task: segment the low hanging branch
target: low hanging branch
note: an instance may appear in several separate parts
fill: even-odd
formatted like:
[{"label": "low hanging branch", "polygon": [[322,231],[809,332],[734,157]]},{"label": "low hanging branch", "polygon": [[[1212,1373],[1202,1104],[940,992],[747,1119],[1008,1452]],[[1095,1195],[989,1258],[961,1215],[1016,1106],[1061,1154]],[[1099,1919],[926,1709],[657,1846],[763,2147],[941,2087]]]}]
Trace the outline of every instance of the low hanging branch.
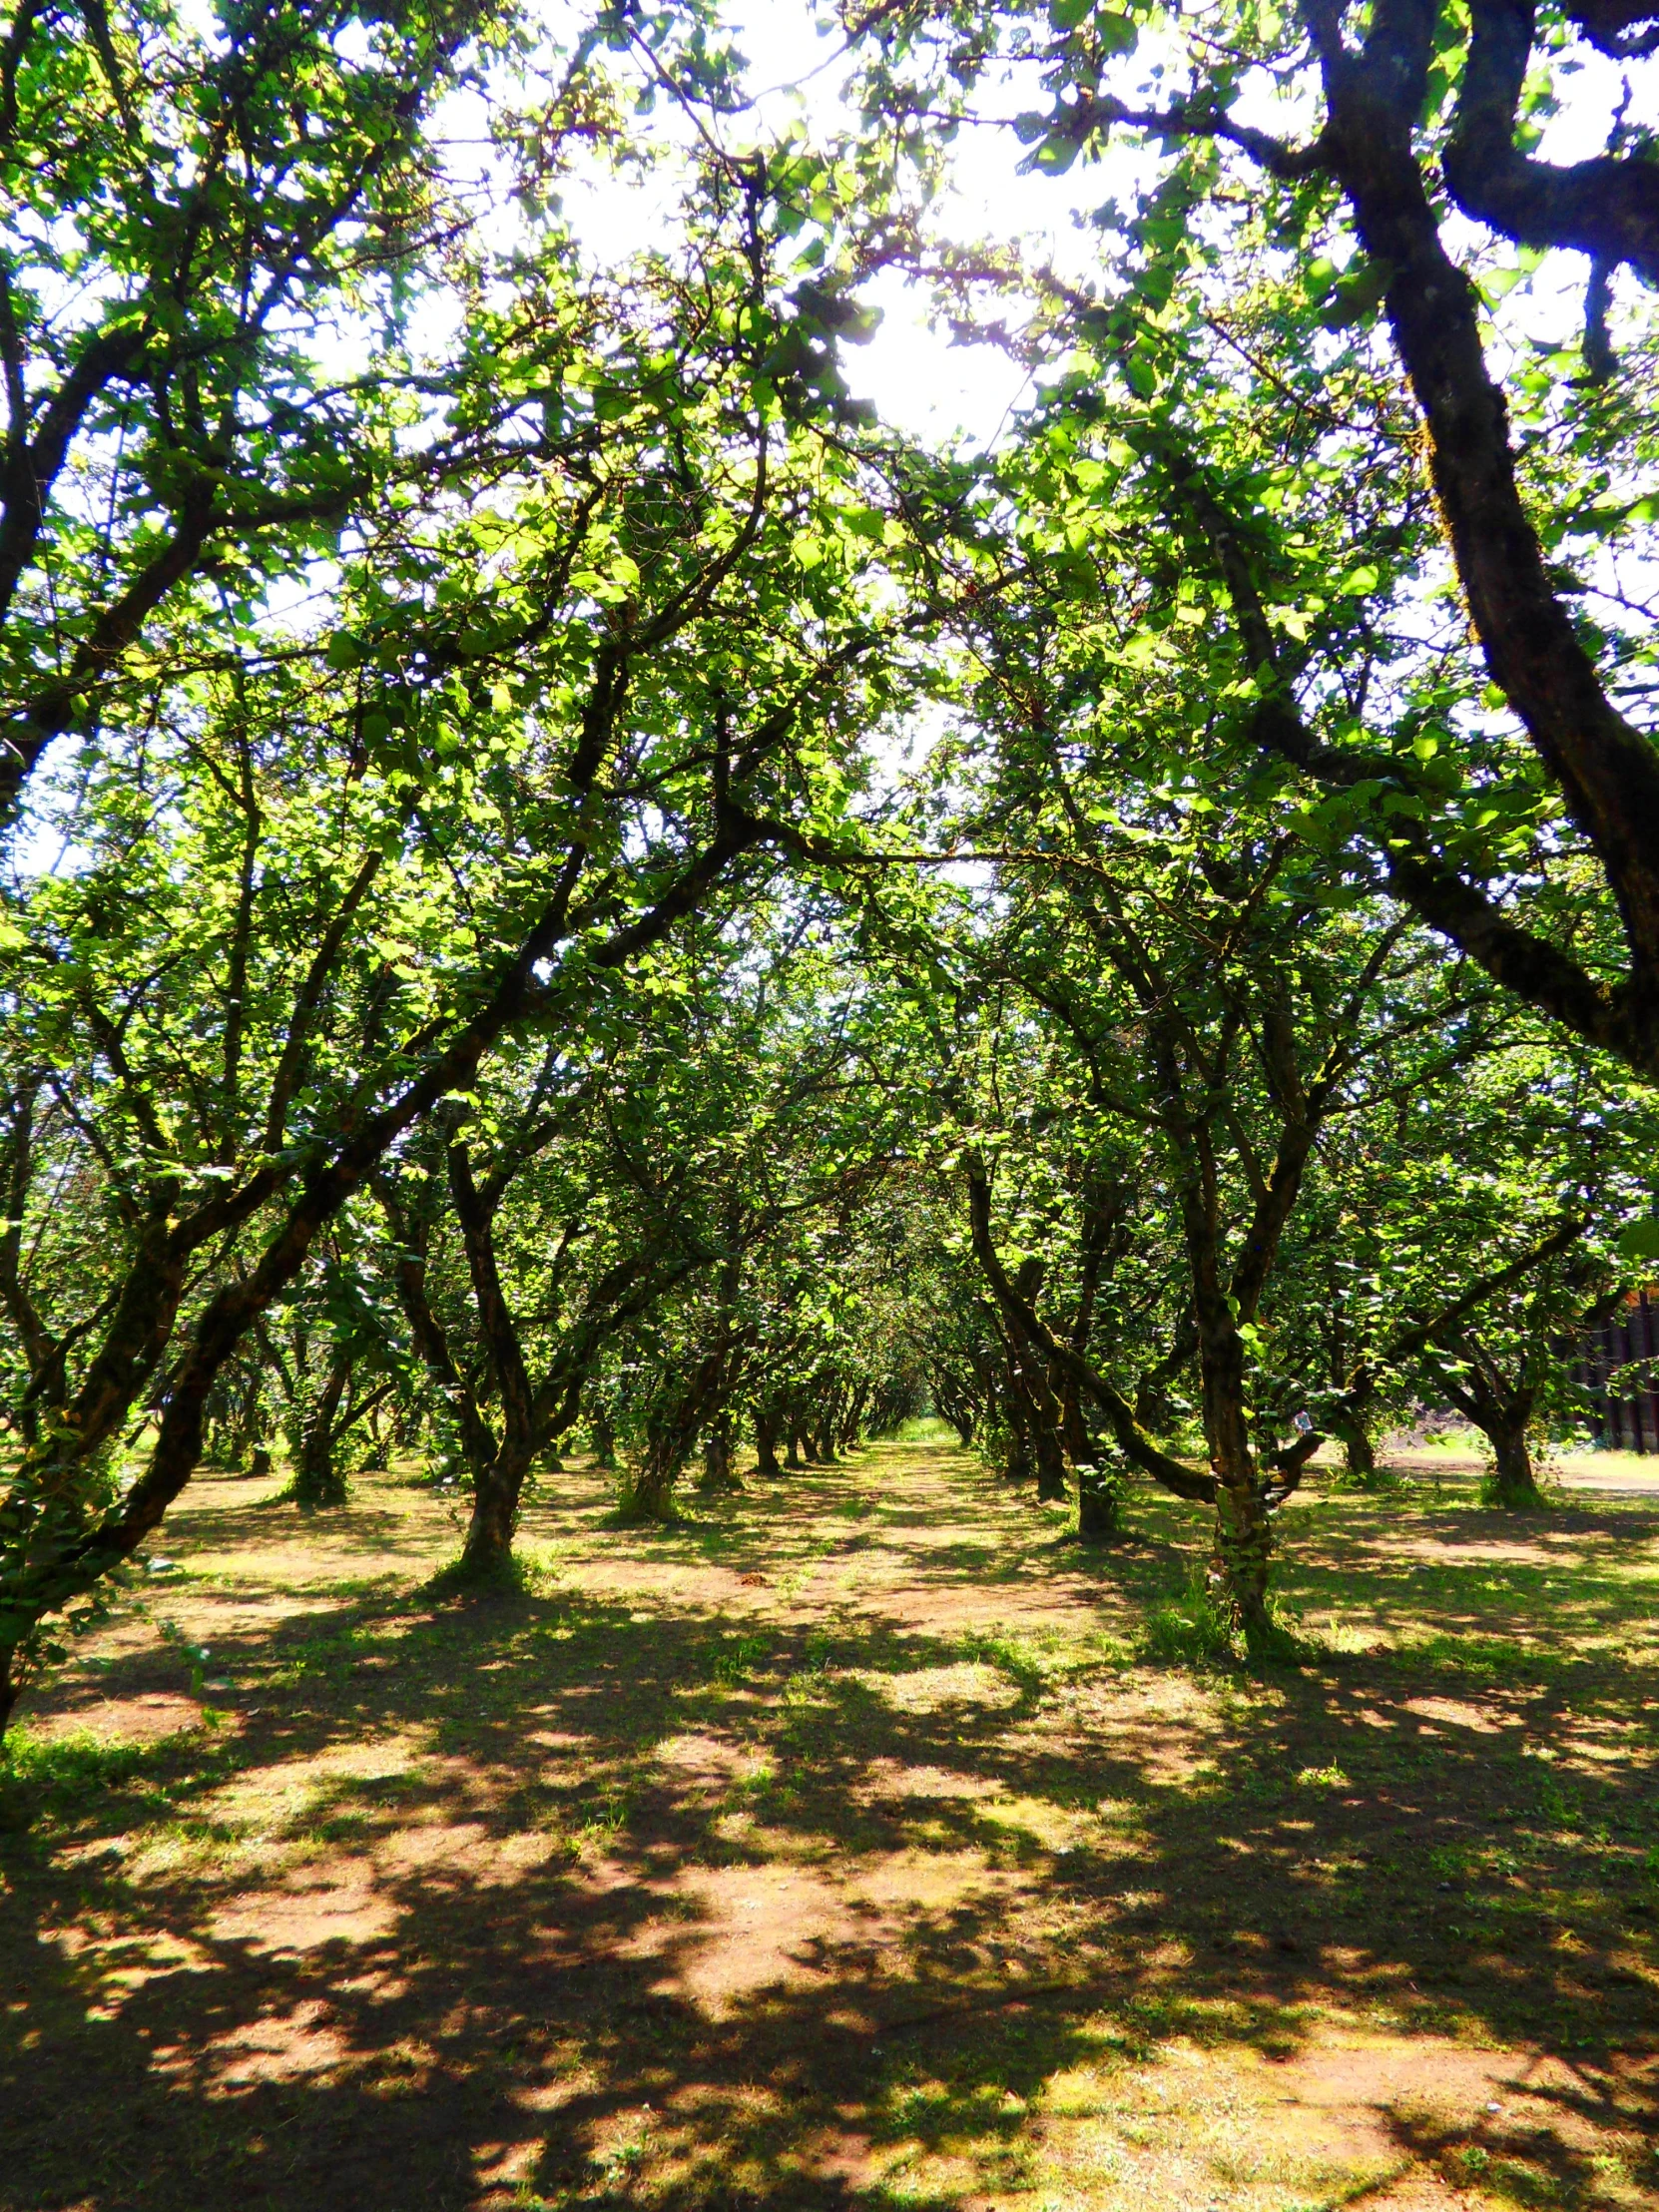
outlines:
[{"label": "low hanging branch", "polygon": [[1166,1453],[1141,1426],[1129,1401],[1079,1353],[1053,1335],[1004,1270],[991,1233],[989,1181],[981,1164],[971,1158],[966,1164],[973,1248],[998,1305],[1016,1328],[1034,1342],[1062,1372],[1073,1378],[1104,1415],[1116,1441],[1129,1460],[1165,1488],[1186,1499],[1214,1505],[1217,1492],[1215,1478]]}]

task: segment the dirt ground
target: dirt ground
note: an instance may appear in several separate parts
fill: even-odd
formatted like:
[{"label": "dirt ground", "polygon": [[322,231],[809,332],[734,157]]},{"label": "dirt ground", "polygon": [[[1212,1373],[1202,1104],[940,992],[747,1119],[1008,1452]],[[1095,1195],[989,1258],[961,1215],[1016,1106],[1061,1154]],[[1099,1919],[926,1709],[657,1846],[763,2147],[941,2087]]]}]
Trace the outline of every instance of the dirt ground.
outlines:
[{"label": "dirt ground", "polygon": [[619,1531],[597,1473],[548,1475],[523,1531],[535,1587],[509,1601],[437,1604],[424,1585],[456,1546],[450,1506],[414,1479],[363,1476],[348,1510],[306,1521],[247,1479],[201,1479],[114,1615],[32,1707],[0,1801],[0,2205],[5,2212],[413,2207],[925,2208],[925,2212],[1306,2212],[1335,2207],[1659,2205],[1659,1488],[1641,1472],[1519,1521],[1477,1509],[1466,1465],[1429,1453],[1408,1493],[1372,1499],[1314,1493],[1284,1514],[1282,1591],[1312,1640],[1308,1659],[1253,1673],[1206,1657],[1189,1585],[1204,1521],[1172,1500],[1137,1500],[1133,1543],[1098,1552],[953,1450],[885,1444],[832,1468],[690,1507],[674,1531]]}]

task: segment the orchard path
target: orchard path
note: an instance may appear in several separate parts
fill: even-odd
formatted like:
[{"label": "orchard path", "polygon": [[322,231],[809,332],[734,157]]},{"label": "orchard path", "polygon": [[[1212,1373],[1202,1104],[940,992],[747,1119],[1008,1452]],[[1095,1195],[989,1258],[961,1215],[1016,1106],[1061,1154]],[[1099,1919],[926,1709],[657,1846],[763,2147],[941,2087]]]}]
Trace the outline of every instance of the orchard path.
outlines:
[{"label": "orchard path", "polygon": [[1284,1589],[1321,1646],[1309,1665],[1255,1674],[1203,1663],[1182,1598],[1204,1531],[1190,1510],[1140,1498],[1133,1545],[1095,1553],[955,1451],[884,1443],[839,1466],[710,1503],[670,1532],[619,1531],[594,1471],[549,1476],[523,1530],[535,1590],[495,1604],[435,1605],[422,1586],[456,1541],[445,1501],[412,1481],[364,1477],[349,1510],[306,1523],[247,1480],[203,1479],[157,1549],[163,1558],[39,1706],[0,1842],[0,2205],[4,2212],[412,2207],[930,2208],[930,2212],[1274,2212],[1515,2203],[1606,2208],[1659,2203],[1659,1980],[1654,1967],[1659,1879],[1659,1498],[1585,1498],[1535,1521],[1483,1514],[1449,1481],[1438,1504],[1312,1497],[1286,1514]]}]

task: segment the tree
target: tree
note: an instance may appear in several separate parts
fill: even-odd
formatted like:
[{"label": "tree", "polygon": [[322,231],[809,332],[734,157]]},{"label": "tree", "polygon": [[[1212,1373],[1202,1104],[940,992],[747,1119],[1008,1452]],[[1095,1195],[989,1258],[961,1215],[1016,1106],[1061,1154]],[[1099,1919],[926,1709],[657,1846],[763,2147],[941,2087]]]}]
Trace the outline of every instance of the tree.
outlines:
[{"label": "tree", "polygon": [[[723,882],[761,882],[856,790],[858,744],[902,683],[908,641],[934,621],[928,593],[875,606],[864,579],[895,558],[864,525],[887,487],[777,347],[792,318],[769,263],[789,201],[763,173],[717,166],[690,184],[683,239],[611,277],[594,277],[551,216],[502,262],[485,240],[454,271],[464,331],[439,383],[456,460],[443,497],[390,499],[313,634],[265,626],[256,651],[189,666],[126,722],[111,712],[80,771],[40,794],[36,809],[86,855],[77,872],[19,877],[7,1044],[15,1096],[50,1071],[64,1141],[122,1225],[82,1303],[49,1318],[26,1383],[41,1413],[0,1509],[0,1684],[42,1617],[90,1590],[154,1528],[198,1463],[210,1395],[250,1331],[303,1273],[318,1237],[385,1161],[512,1036],[576,1040],[612,1019],[617,982]],[[158,1398],[144,1469],[118,1496],[103,1471],[117,1435],[148,1391]],[[556,106],[522,142],[544,166],[570,118]],[[23,1207],[28,1235],[49,1194],[38,1185]]]},{"label": "tree", "polygon": [[[402,1160],[373,1179],[394,1245],[396,1284],[413,1349],[441,1410],[440,1425],[453,1430],[472,1493],[470,1525],[457,1573],[464,1580],[495,1580],[505,1576],[530,1468],[575,1424],[584,1387],[607,1341],[708,1256],[669,1206],[657,1211],[620,1204],[603,1150],[584,1140],[587,1125],[614,1112],[615,1069],[576,1064],[556,1048],[543,1052],[533,1074],[509,1061],[469,1104],[428,1124]],[[444,1258],[465,1280],[434,1289],[433,1276]]]},{"label": "tree", "polygon": [[[1607,285],[1618,267],[1658,275],[1659,175],[1644,139],[1616,122],[1607,155],[1561,168],[1529,153],[1533,121],[1559,98],[1586,42],[1632,63],[1654,52],[1651,13],[1586,6],[1555,15],[1491,0],[1465,8],[1389,0],[1355,26],[1311,0],[1288,15],[1230,4],[1188,19],[1163,6],[878,10],[866,22],[870,151],[896,144],[928,175],[938,168],[938,119],[971,110],[978,86],[1006,66],[1047,104],[1011,119],[1037,170],[1059,173],[1125,135],[1143,151],[1144,186],[1133,212],[1100,211],[1117,249],[1083,290],[1030,279],[1025,290],[1069,357],[1066,402],[1118,415],[1145,496],[1161,508],[1234,633],[1236,720],[1254,745],[1288,765],[1379,857],[1392,893],[1518,996],[1652,1080],[1659,1071],[1659,763],[1630,669],[1650,656],[1647,611],[1620,591],[1605,552],[1642,554],[1653,518],[1638,477],[1651,447],[1634,354],[1630,393],[1611,382]],[[1448,246],[1440,178],[1462,210],[1533,252],[1561,248],[1591,256],[1586,386],[1515,346],[1506,389],[1494,372],[1481,318],[1500,287]],[[1335,472],[1363,518],[1369,461],[1348,405],[1356,368],[1398,379],[1411,412],[1389,425],[1391,485],[1410,486],[1419,442],[1434,502],[1426,528],[1401,532],[1383,561],[1364,527],[1316,557],[1292,485]],[[1444,554],[1473,644],[1457,639],[1413,699],[1355,686],[1342,664],[1378,615],[1433,586]],[[957,315],[975,273],[1017,287],[1006,258],[940,245],[930,262]],[[1308,129],[1294,142],[1242,119],[1246,86],[1269,87]],[[1595,927],[1564,926],[1548,885],[1575,857]],[[1143,33],[1175,63],[1160,97],[1136,56]],[[1502,833],[1467,834],[1475,793]],[[1100,500],[1122,503],[1125,484],[1113,470],[1094,480]],[[1518,868],[1519,826],[1539,826]]]},{"label": "tree", "polygon": [[778,1473],[777,1441],[804,1441],[823,1460],[852,1441],[870,1398],[860,1282],[869,1267],[862,1219],[880,1187],[895,1142],[891,1121],[852,1078],[880,1027],[879,1000],[862,980],[844,980],[834,960],[835,927],[820,901],[794,895],[755,904],[741,922],[682,936],[660,974],[669,1009],[632,1095],[625,1154],[628,1173],[643,1194],[666,1185],[709,1259],[649,1320],[638,1347],[624,1427],[633,1445],[622,1509],[639,1520],[672,1518],[676,1482],[700,1440],[705,1447],[705,1487],[717,1491],[733,1482],[736,1420],[747,1410],[755,1423],[762,1472]]},{"label": "tree", "polygon": [[[1578,1410],[1566,1377],[1572,1347],[1597,1309],[1632,1279],[1632,1261],[1619,1250],[1619,1236],[1643,1202],[1654,1134],[1642,1087],[1578,1055],[1564,1056],[1524,1031],[1465,1061],[1455,1082],[1427,1089],[1407,1078],[1381,1087],[1374,1103],[1349,1123],[1346,1144],[1328,1158],[1320,1205],[1296,1264],[1309,1270],[1311,1292],[1302,1314],[1329,1338],[1336,1321],[1344,1343],[1330,1370],[1335,1401],[1363,1421],[1380,1401],[1401,1407],[1410,1397],[1456,1408],[1486,1435],[1494,1454],[1492,1503],[1534,1509],[1541,1504],[1530,1466],[1529,1437],[1547,1419],[1567,1419]],[[1330,1305],[1320,1309],[1317,1287],[1322,1278],[1332,1286]]]},{"label": "tree", "polygon": [[[1008,1332],[1015,1392],[1030,1405],[1034,1438],[1055,1433],[1059,1413],[1031,1348],[1092,1398],[1124,1458],[1180,1494],[1215,1504],[1217,1594],[1250,1639],[1267,1634],[1272,1518],[1322,1439],[1304,1361],[1277,1344],[1287,1240],[1332,1120],[1364,1111],[1408,1074],[1423,1089],[1446,1079],[1495,1041],[1487,985],[1382,902],[1351,897],[1289,818],[1278,779],[1259,780],[1245,803],[1224,803],[1231,776],[1246,784],[1204,680],[1206,653],[1168,648],[1155,659],[1124,650],[1145,620],[1147,588],[1134,537],[1118,527],[1092,575],[1072,543],[973,615],[958,731],[933,768],[947,807],[945,844],[994,860],[993,884],[964,929],[961,962],[1023,1012],[1045,1044],[1020,1053],[1000,995],[981,1014],[992,1096],[1005,1067],[1020,1105],[1015,1173],[1056,1141],[1083,1147],[1098,1182],[1113,1184],[1101,1128],[1153,1152],[1184,1282],[1162,1315],[1163,1332],[1196,1355],[1207,1472],[1197,1472],[1145,1430],[1130,1392],[1079,1350],[1039,1307],[1040,1260],[1007,1261],[993,1227],[996,1165],[965,1097],[958,1108],[971,1133],[962,1154],[976,1253]],[[1049,1104],[1027,1071],[1047,1050],[1068,1065],[1065,1103]]]},{"label": "tree", "polygon": [[[173,6],[63,8],[21,0],[0,38],[0,356],[7,408],[0,452],[0,817],[11,808],[54,739],[142,716],[172,639],[244,638],[266,591],[326,551],[406,480],[435,473],[435,456],[399,453],[398,423],[419,380],[403,343],[407,309],[439,241],[462,217],[423,130],[433,103],[511,37],[506,13],[486,6],[257,0],[205,24]],[[373,369],[338,376],[323,365],[347,328],[359,332]]]}]

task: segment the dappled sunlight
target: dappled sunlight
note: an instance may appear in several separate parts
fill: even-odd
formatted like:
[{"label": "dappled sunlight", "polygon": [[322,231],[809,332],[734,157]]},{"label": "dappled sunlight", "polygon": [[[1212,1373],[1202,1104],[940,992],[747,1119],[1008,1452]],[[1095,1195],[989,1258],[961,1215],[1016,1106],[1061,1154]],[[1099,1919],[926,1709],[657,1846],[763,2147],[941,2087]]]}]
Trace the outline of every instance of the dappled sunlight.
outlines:
[{"label": "dappled sunlight", "polygon": [[[400,2208],[420,2186],[453,2205],[589,2204],[997,2207],[1430,2203],[1494,2170],[1559,2188],[1521,2201],[1621,2208],[1653,2185],[1641,2145],[1655,2122],[1651,1760],[1659,1682],[1598,1650],[1647,1600],[1650,1518],[1573,1536],[1572,1601],[1528,1606],[1522,1642],[1474,1512],[1414,1517],[1316,1501],[1287,1535],[1292,1601],[1348,1606],[1352,1550],[1390,1562],[1386,1639],[1261,1676],[1138,1660],[1134,1620],[1180,1588],[1201,1529],[1160,1499],[1136,1506],[1143,1541],[1080,1567],[1011,1496],[958,1454],[878,1445],[846,1467],[727,1500],[658,1535],[605,1529],[587,1472],[548,1484],[533,1514],[534,1589],[502,1600],[439,1608],[421,1590],[452,1538],[429,1490],[365,1483],[372,1524],[401,1517],[410,1574],[396,1591],[363,1590],[344,1512],[328,1525],[343,1588],[320,1610],[281,1609],[282,1560],[309,1591],[320,1567],[285,1508],[241,1515],[235,1544],[201,1501],[169,1533],[189,1583],[135,1593],[39,1714],[35,1826],[7,1843],[10,2072],[23,2170],[51,2172],[73,2111],[102,2112],[76,2153],[94,2203],[197,2204],[207,2148],[276,2201]],[[74,1735],[93,1685],[108,1715],[172,1699],[170,1734]],[[268,1606],[212,1643],[218,1691],[190,1685],[208,1613],[225,1620],[253,1586]],[[1020,1574],[982,1579],[974,1554],[1005,1546]]]}]

